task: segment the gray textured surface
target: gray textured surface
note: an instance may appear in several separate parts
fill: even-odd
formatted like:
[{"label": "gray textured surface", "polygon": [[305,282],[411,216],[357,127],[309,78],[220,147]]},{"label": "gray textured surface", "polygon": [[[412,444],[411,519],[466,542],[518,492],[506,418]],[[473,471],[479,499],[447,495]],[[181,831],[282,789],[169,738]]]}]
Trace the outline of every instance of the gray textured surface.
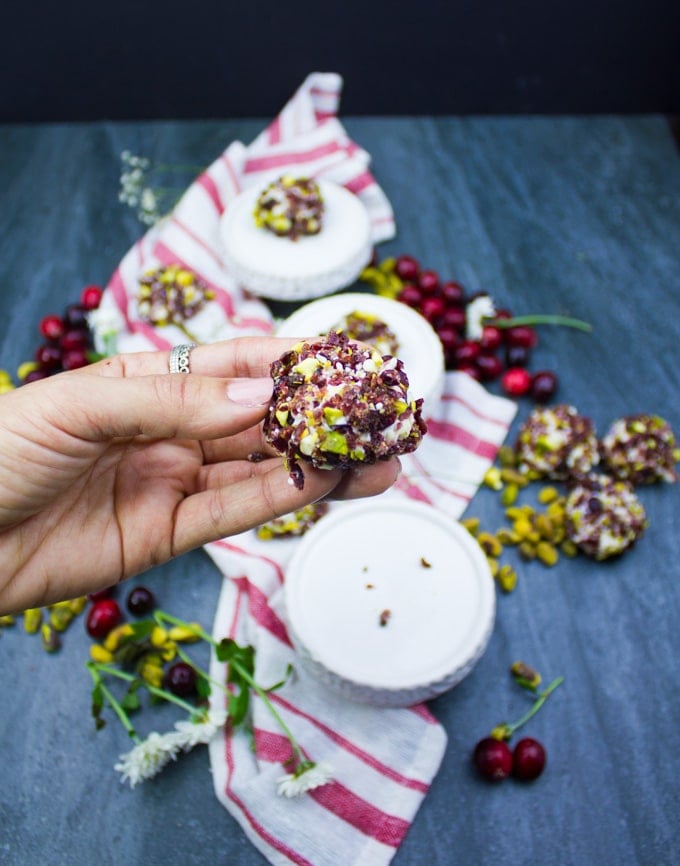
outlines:
[{"label": "gray textured surface", "polygon": [[[497,625],[486,655],[470,677],[431,706],[450,736],[445,761],[406,840],[394,859],[395,866],[436,864],[669,866],[679,862],[680,536],[677,531],[679,486],[641,490],[651,527],[637,548],[619,561],[596,566],[581,558],[551,569],[522,564],[518,589],[499,601]],[[678,325],[680,318],[680,165],[663,118],[346,120],[349,132],[373,154],[375,172],[395,207],[400,235],[381,254],[406,251],[472,289],[484,288],[517,313],[566,311],[594,323],[594,335],[544,329],[533,367],[556,367],[561,377],[560,398],[573,403],[602,429],[618,415],[657,410],[680,432]],[[213,796],[207,753],[199,750],[170,767],[157,782],[131,791],[121,786],[111,767],[125,743],[115,725],[96,735],[89,718],[88,678],[83,666],[89,642],[79,621],[66,635],[60,655],[49,657],[17,627],[0,636],[2,699],[0,714],[0,862],[13,866],[166,863],[254,866],[265,863]],[[133,214],[117,203],[118,155],[124,147],[169,162],[208,163],[235,137],[248,142],[262,127],[257,121],[200,123],[114,124],[0,128],[0,366],[13,370],[37,346],[37,321],[46,312],[59,312],[88,282],[104,282],[141,229]],[[545,774],[533,785],[483,785],[469,769],[469,750],[494,723],[520,715],[525,702],[506,674],[516,657],[537,665],[547,679],[563,673],[566,681],[526,731],[545,742],[550,760]],[[221,579],[200,550],[143,577],[165,607],[210,624]],[[493,528],[501,522],[497,496],[483,490],[469,508]]]}]

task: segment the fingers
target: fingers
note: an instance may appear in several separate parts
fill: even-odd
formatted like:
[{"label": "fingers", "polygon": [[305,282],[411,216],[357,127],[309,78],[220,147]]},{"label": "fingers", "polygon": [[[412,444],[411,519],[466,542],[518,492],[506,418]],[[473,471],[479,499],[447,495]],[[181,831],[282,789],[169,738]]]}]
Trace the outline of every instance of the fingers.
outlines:
[{"label": "fingers", "polygon": [[259,464],[240,464],[240,469],[224,465],[210,467],[202,478],[206,488],[184,500],[178,508],[175,526],[173,554],[177,555],[204,544],[245,531],[322,498],[351,499],[376,495],[383,492],[395,482],[400,468],[397,460],[386,461],[345,473],[335,470],[319,470],[304,467],[305,483],[302,491],[296,489],[291,483],[282,461],[274,458]]},{"label": "fingers", "polygon": [[25,393],[26,410],[34,416],[37,412],[55,428],[86,441],[99,442],[114,438],[142,435],[153,438],[217,439],[246,430],[263,419],[271,397],[273,383],[270,377],[225,379],[206,376],[182,375],[151,375],[126,378],[103,376],[64,374],[32,384]]}]

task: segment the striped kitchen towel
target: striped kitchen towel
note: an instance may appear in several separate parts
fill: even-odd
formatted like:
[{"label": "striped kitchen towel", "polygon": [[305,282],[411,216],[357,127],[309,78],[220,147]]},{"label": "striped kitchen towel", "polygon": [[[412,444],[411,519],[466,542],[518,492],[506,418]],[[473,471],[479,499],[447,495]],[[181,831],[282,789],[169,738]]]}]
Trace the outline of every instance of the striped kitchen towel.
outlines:
[{"label": "striped kitchen towel", "polygon": [[[256,680],[264,686],[281,681],[290,663],[295,675],[270,698],[309,760],[328,762],[334,769],[333,780],[293,801],[277,795],[277,781],[286,771],[282,765],[290,755],[290,745],[258,698],[253,698],[253,739],[242,731],[219,734],[209,746],[215,793],[263,855],[276,866],[384,866],[390,862],[409,828],[443,757],[447,735],[423,704],[404,709],[378,708],[348,702],[299,668],[287,631],[282,589],[286,567],[300,540],[292,538],[261,541],[253,530],[206,546],[206,550],[226,576],[212,632],[217,640],[227,637],[256,648]],[[395,488],[382,496],[407,496],[441,509],[455,519],[462,515],[504,439],[515,412],[515,403],[493,396],[465,373],[447,373],[443,397],[428,420],[429,432],[416,453],[401,458],[403,471]],[[214,678],[225,683],[226,668],[214,659],[211,673]],[[221,710],[224,698],[216,695],[213,699]]]},{"label": "striped kitchen towel", "polygon": [[[270,863],[310,866],[382,866],[390,862],[405,835],[441,763],[447,735],[424,705],[403,709],[380,709],[347,702],[297,670],[283,688],[272,693],[270,698],[309,758],[333,765],[333,781],[294,800],[278,796],[276,780],[284,774],[289,745],[257,696],[252,701],[253,738],[240,729],[222,732],[209,746],[216,795]],[[190,321],[192,332],[201,342],[273,332],[274,320],[265,304],[242,290],[226,269],[220,255],[219,220],[236,194],[281,170],[338,181],[360,197],[368,209],[375,243],[393,237],[395,226],[391,205],[369,170],[370,156],[350,139],[337,117],[342,78],[329,72],[311,74],[271,124],[248,146],[234,141],[189,188],[171,214],[146,233],[124,257],[107,286],[98,318],[110,331],[114,322],[119,352],[164,348],[187,341],[186,334],[174,326],[154,328],[140,320],[135,307],[139,276],[145,270],[176,262],[198,274],[214,292],[216,301]],[[448,373],[442,401],[430,407],[429,434],[417,452],[402,459],[403,471],[395,490],[383,495],[408,496],[442,509],[453,518],[461,516],[504,439],[515,412],[514,404],[492,395],[463,373]],[[212,543],[205,548],[225,576],[214,622],[215,638],[231,637],[256,649],[256,679],[265,686],[279,681],[295,658],[286,629],[281,590],[287,563],[298,541],[291,539],[262,542],[253,531]],[[212,675],[225,682],[225,667],[213,659]]]}]

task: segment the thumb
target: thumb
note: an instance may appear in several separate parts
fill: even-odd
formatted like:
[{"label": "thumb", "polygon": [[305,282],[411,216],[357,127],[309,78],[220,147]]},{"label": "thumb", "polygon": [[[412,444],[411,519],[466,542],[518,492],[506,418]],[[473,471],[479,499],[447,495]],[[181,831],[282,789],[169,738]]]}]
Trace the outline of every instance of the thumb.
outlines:
[{"label": "thumb", "polygon": [[75,375],[67,373],[31,384],[24,392],[28,399],[32,388],[40,384],[45,390],[37,404],[41,412],[66,432],[88,441],[104,441],[112,438],[142,435],[154,438],[214,439],[240,432],[259,422],[264,416],[272,394],[273,383],[270,378],[223,379],[181,374],[166,374],[124,378]]}]

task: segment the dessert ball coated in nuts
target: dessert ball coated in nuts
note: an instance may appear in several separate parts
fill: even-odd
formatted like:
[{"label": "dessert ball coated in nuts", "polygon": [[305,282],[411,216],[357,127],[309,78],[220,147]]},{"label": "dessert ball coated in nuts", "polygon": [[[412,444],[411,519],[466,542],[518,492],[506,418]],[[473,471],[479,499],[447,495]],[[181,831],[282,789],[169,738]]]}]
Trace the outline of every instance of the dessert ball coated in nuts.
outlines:
[{"label": "dessert ball coated in nuts", "polygon": [[629,548],[643,533],[647,524],[644,508],[637,498],[630,483],[601,474],[592,473],[570,490],[565,503],[565,527],[569,538],[587,555],[597,560],[602,560],[619,555]]},{"label": "dessert ball coated in nuts", "polygon": [[602,459],[609,472],[617,478],[630,481],[633,485],[654,483],[658,481],[675,482],[679,478],[674,464],[680,459],[680,455],[673,432],[667,422],[657,415],[645,414],[636,414],[615,420],[601,442]]},{"label": "dessert ball coated in nuts", "polygon": [[215,296],[213,291],[193,272],[176,264],[146,271],[140,279],[137,300],[139,317],[144,321],[156,326],[178,325],[190,319],[203,309],[207,301],[212,300]]},{"label": "dessert ball coated in nuts", "polygon": [[290,175],[283,175],[265,188],[257,199],[254,215],[256,225],[267,229],[277,235],[295,240],[300,236],[319,234],[322,227],[324,204],[318,184],[312,179],[301,177],[297,178]]},{"label": "dessert ball coated in nuts", "polygon": [[320,469],[348,468],[373,462],[416,450],[427,428],[421,416],[422,399],[410,400],[408,396],[408,380],[401,361],[393,357],[383,357],[374,349],[353,343],[346,335],[331,331],[327,336],[298,344],[271,365],[271,373],[274,383],[273,395],[264,424],[266,440],[285,457],[291,480],[301,490],[304,482],[300,460]]},{"label": "dessert ball coated in nuts", "polygon": [[517,438],[516,447],[519,470],[533,479],[546,477],[555,480],[565,480],[569,478],[578,478],[590,472],[599,462],[598,442],[591,419],[580,415],[573,406],[562,404],[551,407],[535,409],[521,427]]},{"label": "dessert ball coated in nuts", "polygon": [[292,536],[298,537],[303,535],[329,511],[327,502],[320,501],[306,505],[301,508],[258,526],[256,533],[261,540],[267,540]]},{"label": "dessert ball coated in nuts", "polygon": [[398,353],[399,345],[397,337],[387,324],[374,314],[356,310],[349,313],[339,322],[334,326],[333,330],[344,333],[351,339],[365,343],[373,347],[382,355],[394,355]]}]

